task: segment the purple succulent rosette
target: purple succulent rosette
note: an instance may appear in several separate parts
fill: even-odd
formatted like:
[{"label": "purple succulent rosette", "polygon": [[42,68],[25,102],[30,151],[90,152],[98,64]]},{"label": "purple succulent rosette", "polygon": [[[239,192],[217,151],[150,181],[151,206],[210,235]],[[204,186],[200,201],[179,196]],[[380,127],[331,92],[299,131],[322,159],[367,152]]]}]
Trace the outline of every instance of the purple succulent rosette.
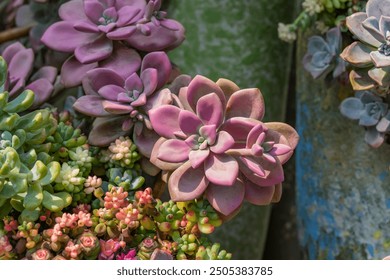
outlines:
[{"label": "purple succulent rosette", "polygon": [[366,12],[361,12],[355,13],[348,17],[346,22],[348,27],[351,32],[357,39],[357,40],[345,48],[341,55],[344,60],[357,68],[350,72],[350,78],[352,85],[355,90],[371,90],[379,86],[386,90],[390,85],[389,69],[390,65],[390,0],[369,0],[366,5]]},{"label": "purple succulent rosette", "polygon": [[103,68],[99,68],[89,71],[83,81],[83,87],[86,95],[79,98],[73,106],[78,111],[82,113],[96,118],[89,136],[89,143],[96,146],[107,146],[116,139],[121,136],[126,135],[133,131],[133,140],[136,144],[140,152],[145,156],[150,157],[151,151],[154,143],[159,137],[153,132],[148,115],[148,111],[153,108],[162,104],[167,104],[172,102],[170,89],[159,90],[168,81],[172,67],[168,57],[165,52],[153,52],[146,55],[143,60],[140,71],[140,75],[133,73],[125,78],[112,70]]},{"label": "purple succulent rosette", "polygon": [[141,51],[149,52],[173,49],[184,40],[184,29],[180,23],[165,18],[165,13],[160,11],[161,1],[129,0],[72,0],[63,4],[59,10],[59,15],[62,20],[53,24],[47,29],[42,38],[42,43],[55,50],[74,54],[64,64],[61,72],[63,83],[67,86],[77,86],[86,72],[97,67],[111,68],[124,78],[137,71],[140,63],[140,57],[136,51],[127,47],[124,43]]},{"label": "purple succulent rosette", "polygon": [[232,215],[239,209],[245,199],[253,204],[260,205],[270,204],[276,194],[280,193],[278,185],[284,180],[284,176],[282,166],[292,154],[298,140],[298,136],[294,129],[284,123],[261,123],[264,113],[264,103],[262,95],[258,89],[245,89],[241,90],[232,81],[221,79],[216,83],[198,74],[186,87],[182,87],[179,92],[178,106],[170,105],[163,105],[149,111],[149,116],[154,130],[161,137],[154,145],[150,161],[164,171],[169,172],[168,186],[171,197],[174,201],[186,201],[195,199],[204,195],[216,210],[226,216]]},{"label": "purple succulent rosette", "polygon": [[35,94],[33,106],[36,107],[40,105],[49,99],[54,89],[54,85],[57,75],[57,68],[50,66],[44,66],[32,75],[34,60],[35,57],[32,49],[25,48],[21,43],[17,42],[8,46],[1,55],[7,63],[8,67],[8,73],[5,86],[5,90],[9,91],[11,98],[14,98],[20,94],[23,90],[28,89],[32,90]]},{"label": "purple succulent rosette", "polygon": [[377,148],[382,145],[385,139],[385,135],[390,132],[390,117],[389,104],[384,102],[382,98],[369,91],[364,91],[362,92],[357,92],[355,97],[351,97],[346,99],[341,103],[340,108],[341,113],[346,117],[352,120],[359,120],[359,125],[366,128],[365,141],[372,147]]}]

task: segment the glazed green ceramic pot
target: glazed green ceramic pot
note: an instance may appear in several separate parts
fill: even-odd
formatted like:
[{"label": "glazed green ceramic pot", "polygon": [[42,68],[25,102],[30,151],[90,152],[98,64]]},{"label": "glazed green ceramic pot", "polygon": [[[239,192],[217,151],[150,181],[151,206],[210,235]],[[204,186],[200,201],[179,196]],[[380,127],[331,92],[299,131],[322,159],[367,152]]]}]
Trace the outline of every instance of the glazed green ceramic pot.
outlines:
[{"label": "glazed green ceramic pot", "polygon": [[[278,0],[269,1],[265,0],[251,0],[239,1],[223,0],[215,1],[193,0],[171,0],[169,4],[169,13],[171,17],[181,22],[186,29],[186,40],[180,47],[170,53],[173,62],[178,65],[182,72],[193,76],[201,74],[215,81],[221,78],[232,79],[240,88],[260,88],[265,98],[266,110],[265,120],[283,121],[284,117],[290,62],[292,51],[289,45],[280,41],[277,34],[277,22],[293,20],[294,1]],[[232,252],[235,259],[261,259],[268,226],[270,207],[261,207],[245,204],[240,213],[231,221],[223,225],[213,236],[214,240],[220,242],[223,247]]]}]

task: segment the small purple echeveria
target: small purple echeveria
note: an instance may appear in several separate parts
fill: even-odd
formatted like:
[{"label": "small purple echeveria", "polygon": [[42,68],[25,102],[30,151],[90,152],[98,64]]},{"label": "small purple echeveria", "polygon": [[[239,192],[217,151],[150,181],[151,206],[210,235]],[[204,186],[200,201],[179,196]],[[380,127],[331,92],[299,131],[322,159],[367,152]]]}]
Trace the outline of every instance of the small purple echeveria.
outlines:
[{"label": "small purple echeveria", "polygon": [[105,241],[105,240],[100,239],[99,241],[100,243],[100,252],[98,258],[100,260],[113,260],[117,251],[121,248],[120,242],[116,241],[117,240],[110,239]]},{"label": "small purple echeveria", "polygon": [[204,194],[213,207],[224,215],[231,215],[239,209],[245,199],[254,204],[261,205],[270,203],[279,192],[279,185],[284,179],[282,164],[288,160],[297,144],[298,136],[294,129],[284,123],[264,123],[260,121],[264,114],[264,103],[262,95],[258,89],[246,89],[240,90],[233,82],[222,79],[215,83],[202,76],[196,76],[188,86],[180,89],[179,98],[179,107],[172,105],[163,105],[149,111],[150,120],[155,131],[161,137],[154,145],[150,161],[160,169],[171,172],[168,182],[168,186],[171,197],[174,201],[189,201],[200,197]]},{"label": "small purple echeveria", "polygon": [[1,55],[7,63],[8,67],[8,72],[5,90],[9,91],[11,99],[17,96],[24,90],[28,89],[32,90],[35,94],[33,106],[37,106],[49,99],[54,89],[54,84],[57,77],[57,68],[50,66],[44,66],[32,75],[34,60],[34,53],[32,49],[26,48],[19,42],[15,42],[4,49]]},{"label": "small purple echeveria", "polygon": [[161,1],[129,0],[72,0],[60,6],[59,15],[62,20],[53,24],[47,29],[42,38],[42,43],[55,50],[74,54],[64,63],[61,73],[63,83],[69,87],[78,85],[87,71],[99,67],[112,69],[125,78],[139,69],[140,57],[136,51],[125,46],[123,42],[141,51],[151,52],[170,49],[181,43],[184,39],[184,28],[177,21],[165,19],[165,13],[158,11]]},{"label": "small purple echeveria", "polygon": [[90,116],[96,117],[91,131],[89,135],[89,143],[96,146],[106,146],[119,137],[128,134],[133,130],[133,140],[141,153],[145,156],[150,157],[151,151],[154,143],[159,137],[152,130],[148,115],[149,110],[161,104],[171,103],[171,92],[167,89],[157,91],[168,81],[171,71],[171,64],[168,57],[165,52],[153,52],[146,55],[143,59],[140,74],[134,73],[125,78],[123,78],[113,70],[100,68],[89,71],[83,81],[83,85],[86,95],[81,97],[75,102],[74,107],[77,111]]},{"label": "small purple echeveria", "polygon": [[137,255],[137,253],[136,249],[130,249],[126,254],[124,253],[118,254],[116,258],[118,260],[136,260],[138,259],[136,255]]},{"label": "small purple echeveria", "polygon": [[390,112],[388,109],[389,105],[380,97],[373,93],[368,91],[361,91],[356,93],[355,97],[351,97],[346,99],[341,103],[340,108],[341,113],[346,117],[352,120],[359,120],[359,125],[366,128],[365,141],[371,146],[375,148],[379,147],[384,142],[385,134],[390,132]]}]

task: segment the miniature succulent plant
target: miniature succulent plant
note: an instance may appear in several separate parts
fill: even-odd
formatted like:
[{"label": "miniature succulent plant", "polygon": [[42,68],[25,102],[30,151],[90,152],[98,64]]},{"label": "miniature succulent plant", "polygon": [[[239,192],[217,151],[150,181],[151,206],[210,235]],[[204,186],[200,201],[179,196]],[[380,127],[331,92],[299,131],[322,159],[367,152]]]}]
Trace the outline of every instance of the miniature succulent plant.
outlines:
[{"label": "miniature succulent plant", "polygon": [[345,70],[345,61],[340,58],[339,56],[341,49],[342,39],[340,29],[338,26],[329,30],[326,34],[326,40],[320,36],[313,36],[309,38],[308,46],[308,50],[303,59],[303,63],[304,67],[315,79],[317,78],[326,76],[329,72],[333,71],[333,78],[340,76]]},{"label": "miniature succulent plant", "polygon": [[389,106],[382,98],[369,91],[365,91],[361,92],[357,92],[355,97],[351,97],[346,99],[341,103],[340,108],[341,113],[348,118],[354,120],[359,120],[359,125],[367,128],[366,129],[365,141],[371,146],[375,148],[379,147],[384,142],[385,134],[390,132],[390,112],[388,108]]},{"label": "miniature succulent plant", "polygon": [[357,40],[344,49],[341,55],[342,58],[358,69],[352,70],[350,74],[350,78],[352,85],[355,90],[368,90],[378,86],[386,91],[390,85],[389,71],[390,61],[390,14],[389,10],[390,4],[390,0],[368,0],[366,7],[366,12],[359,12],[347,17],[347,25],[349,29],[357,39]]},{"label": "miniature succulent plant", "polygon": [[133,73],[124,79],[114,71],[102,68],[89,71],[83,83],[84,88],[86,95],[81,97],[75,102],[74,107],[76,110],[90,116],[97,117],[93,124],[92,129],[89,135],[89,143],[96,146],[107,146],[121,136],[128,134],[133,130],[133,141],[137,146],[140,153],[149,158],[154,141],[159,137],[153,133],[147,113],[152,108],[161,104],[171,102],[171,93],[168,89],[157,92],[168,81],[171,70],[171,64],[167,55],[163,52],[153,52],[148,54],[143,58],[140,75]]},{"label": "miniature succulent plant", "polygon": [[7,79],[3,90],[9,91],[10,97],[14,98],[20,94],[24,90],[28,89],[33,91],[35,95],[33,106],[36,107],[49,99],[54,89],[54,85],[57,75],[57,68],[50,66],[46,66],[42,67],[32,75],[34,59],[34,53],[32,49],[27,49],[20,42],[15,42],[7,47],[1,54],[4,60],[0,60],[1,67],[5,67],[4,62],[8,65],[8,70]]},{"label": "miniature succulent plant", "polygon": [[215,209],[225,215],[230,215],[241,206],[244,198],[255,204],[266,204],[271,202],[276,186],[284,180],[282,164],[286,162],[297,144],[298,136],[294,129],[283,123],[264,123],[260,121],[264,114],[264,103],[262,95],[258,89],[248,89],[240,90],[233,82],[222,79],[215,83],[202,76],[196,76],[187,87],[181,88],[179,96],[179,106],[169,105],[163,105],[149,111],[149,116],[153,127],[157,134],[162,137],[154,145],[150,161],[162,170],[171,172],[168,183],[169,190],[171,197],[174,201],[186,201],[198,198],[204,194]]},{"label": "miniature succulent plant", "polygon": [[126,48],[122,41],[138,50],[147,52],[164,50],[174,48],[184,40],[184,29],[179,22],[165,18],[166,12],[159,11],[161,4],[161,0],[143,1],[145,0],[129,1],[87,0],[71,0],[60,7],[59,14],[62,21],[56,22],[47,29],[42,38],[42,43],[55,50],[75,54],[65,62],[62,68],[61,74],[64,84],[68,86],[76,86],[87,71],[97,67],[98,63],[101,67],[113,69],[124,77],[127,77],[139,69],[140,57],[135,50]]}]

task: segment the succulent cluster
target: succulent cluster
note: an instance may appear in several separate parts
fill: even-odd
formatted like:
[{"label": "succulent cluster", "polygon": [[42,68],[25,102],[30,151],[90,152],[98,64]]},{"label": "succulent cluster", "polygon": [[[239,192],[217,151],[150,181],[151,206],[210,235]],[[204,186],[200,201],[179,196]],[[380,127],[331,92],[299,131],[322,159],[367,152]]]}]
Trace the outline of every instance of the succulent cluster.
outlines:
[{"label": "succulent cluster", "polygon": [[[137,192],[133,200],[129,199],[128,193],[120,187],[113,187],[103,197],[105,206],[92,210],[87,204],[81,204],[73,208],[71,212],[57,213],[51,212],[40,216],[38,222],[19,222],[12,216],[5,216],[0,223],[0,259],[31,259],[38,260],[61,259],[100,259],[104,260],[169,259],[231,259],[231,254],[221,249],[218,243],[211,243],[203,234],[211,234],[213,230],[206,232],[200,231],[197,225],[203,218],[218,216],[205,201],[194,201],[186,204],[185,208],[171,201],[164,203],[153,198],[150,188]],[[195,208],[206,213],[203,217],[190,214]],[[168,229],[167,225],[162,226],[162,219],[177,226]],[[186,215],[191,215],[192,224],[185,220]]]}]

